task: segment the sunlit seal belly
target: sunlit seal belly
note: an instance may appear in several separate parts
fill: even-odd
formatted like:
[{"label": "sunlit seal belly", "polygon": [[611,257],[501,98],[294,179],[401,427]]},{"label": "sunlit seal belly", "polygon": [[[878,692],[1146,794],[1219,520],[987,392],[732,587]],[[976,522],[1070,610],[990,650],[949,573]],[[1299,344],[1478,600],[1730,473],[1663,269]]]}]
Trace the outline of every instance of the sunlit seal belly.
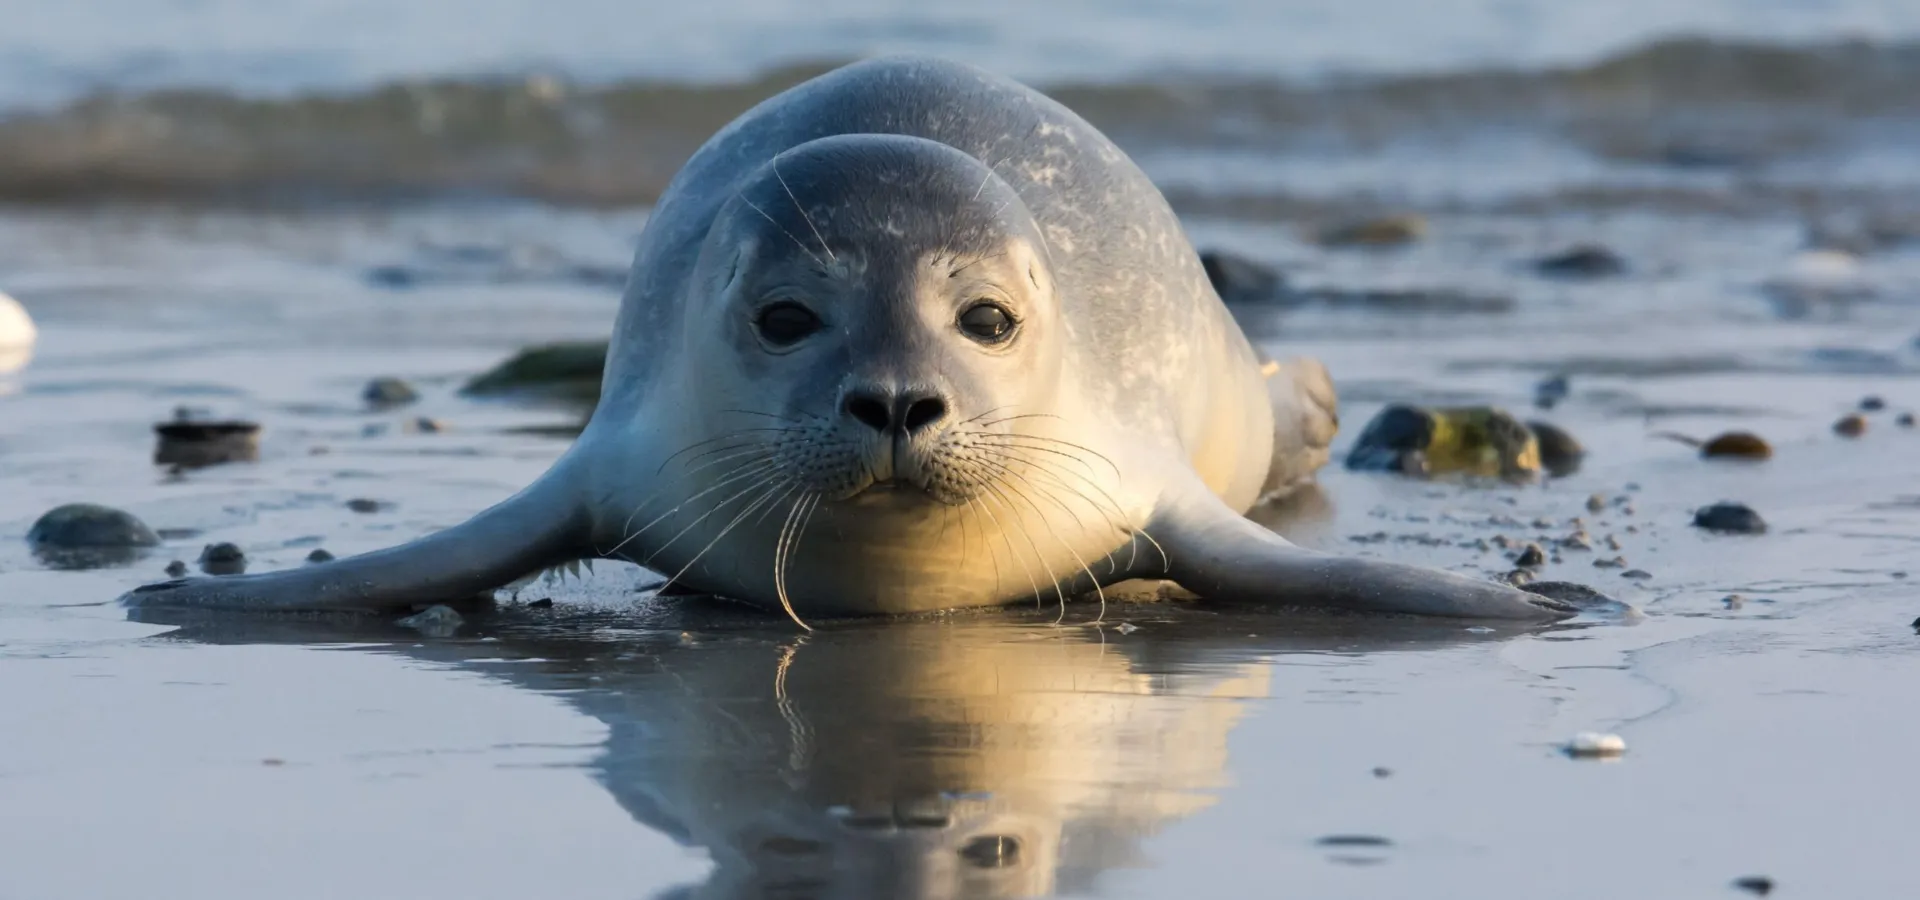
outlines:
[{"label": "sunlit seal belly", "polygon": [[671,576],[677,584],[807,616],[895,613],[1068,598],[1128,579],[1170,579],[1209,602],[1316,606],[1467,617],[1556,619],[1571,607],[1507,587],[1434,570],[1306,552],[1242,516],[1264,491],[1300,481],[1322,462],[1333,430],[1333,391],[1317,364],[1265,362],[1230,318],[1165,198],[1115,145],[1069,110],[1027,87],[950,61],[890,58],[843,67],[765,101],[716,134],[677,174],[645,228],[613,333],[600,405],[578,441],[535,485],[464,524],[400,547],[291,571],[157,584],[128,594],[127,603],[253,608],[383,608],[473,595],[574,558],[626,558]]}]

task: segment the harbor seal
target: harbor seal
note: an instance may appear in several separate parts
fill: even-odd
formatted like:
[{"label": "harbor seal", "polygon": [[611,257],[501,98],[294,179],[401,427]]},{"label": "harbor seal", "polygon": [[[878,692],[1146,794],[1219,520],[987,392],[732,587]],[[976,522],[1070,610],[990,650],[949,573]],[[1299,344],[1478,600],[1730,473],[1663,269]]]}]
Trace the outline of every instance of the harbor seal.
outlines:
[{"label": "harbor seal", "polygon": [[292,610],[385,609],[470,597],[576,559],[623,558],[671,576],[674,584],[807,617],[907,613],[1075,597],[1123,582],[1170,581],[1207,602],[1321,607],[1459,617],[1550,620],[1576,611],[1564,602],[1441,570],[1306,551],[1243,516],[1263,494],[1306,480],[1325,461],[1335,422],[1333,389],[1318,363],[1264,359],[1232,320],[1166,199],[1125,154],[1077,114],[1029,87],[962,64],[927,58],[882,58],[842,67],[766,100],[715,134],[674,177],[644,229],[613,330],[600,403],[578,440],[534,485],[459,525],[397,547],[281,572],[160,582],[124,595],[126,605]]}]

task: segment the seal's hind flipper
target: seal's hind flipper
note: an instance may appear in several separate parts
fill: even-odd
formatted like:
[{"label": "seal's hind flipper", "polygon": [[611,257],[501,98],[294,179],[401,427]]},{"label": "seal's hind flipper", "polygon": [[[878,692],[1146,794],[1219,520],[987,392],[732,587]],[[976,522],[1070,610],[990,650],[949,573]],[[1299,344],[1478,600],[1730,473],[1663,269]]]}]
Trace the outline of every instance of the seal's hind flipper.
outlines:
[{"label": "seal's hind flipper", "polygon": [[143,608],[168,607],[270,611],[380,610],[423,604],[467,601],[528,574],[580,557],[586,523],[577,506],[554,494],[561,480],[548,476],[521,493],[477,515],[465,523],[395,547],[286,570],[248,575],[189,578],[142,586],[120,597],[121,605]]},{"label": "seal's hind flipper", "polygon": [[1260,353],[1261,369],[1274,415],[1274,441],[1269,471],[1260,496],[1268,499],[1284,495],[1312,480],[1316,472],[1328,462],[1332,442],[1339,428],[1337,395],[1328,371],[1319,361],[1307,357],[1276,361]]},{"label": "seal's hind flipper", "polygon": [[1172,579],[1207,602],[1238,605],[1297,606],[1463,618],[1551,621],[1575,615],[1579,610],[1568,602],[1523,592],[1507,585],[1424,567],[1326,554],[1304,549],[1236,513],[1210,494],[1191,490],[1172,503],[1163,502],[1148,529],[1165,549]]}]

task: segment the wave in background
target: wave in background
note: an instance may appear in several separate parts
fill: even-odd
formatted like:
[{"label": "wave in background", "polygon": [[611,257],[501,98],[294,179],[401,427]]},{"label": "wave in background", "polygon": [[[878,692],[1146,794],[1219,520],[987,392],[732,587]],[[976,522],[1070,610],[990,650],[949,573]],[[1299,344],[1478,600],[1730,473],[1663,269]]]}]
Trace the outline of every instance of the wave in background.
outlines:
[{"label": "wave in background", "polygon": [[[1185,75],[1135,81],[1055,80],[1037,85],[1102,128],[1154,170],[1155,158],[1271,160],[1279,157],[1458,152],[1502,154],[1540,148],[1603,171],[1751,172],[1798,165],[1830,175],[1866,155],[1875,173],[1899,180],[1920,156],[1920,131],[1920,42],[1845,41],[1793,46],[1687,37],[1656,42],[1589,65],[1539,68],[1484,67],[1447,73],[1291,80],[1270,76]],[[778,68],[752,78],[722,83],[647,79],[584,86],[549,76],[429,79],[356,90],[273,96],[209,89],[99,92],[60,107],[0,117],[0,199],[41,202],[136,198],[193,201],[246,201],[283,198],[380,200],[468,195],[523,197],[570,204],[625,205],[650,203],[693,149],[750,105],[831,66],[822,64]],[[1203,179],[1173,190],[1205,196]],[[1257,195],[1242,178],[1235,193]]]}]

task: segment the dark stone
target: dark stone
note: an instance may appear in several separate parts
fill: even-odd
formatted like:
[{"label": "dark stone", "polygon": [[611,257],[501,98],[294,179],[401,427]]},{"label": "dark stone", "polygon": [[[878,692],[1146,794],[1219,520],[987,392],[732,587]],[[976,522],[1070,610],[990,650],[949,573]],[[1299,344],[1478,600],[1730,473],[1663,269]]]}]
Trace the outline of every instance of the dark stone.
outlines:
[{"label": "dark stone", "polygon": [[247,563],[243,550],[233,543],[222,542],[205,546],[197,561],[202,571],[210,575],[235,575],[244,573]]},{"label": "dark stone", "polygon": [[1737,879],[1732,883],[1736,888],[1764,897],[1769,895],[1773,890],[1775,885],[1771,878],[1764,876],[1746,876]]},{"label": "dark stone", "polygon": [[970,865],[984,869],[1006,868],[1018,864],[1022,845],[1018,838],[1010,835],[981,835],[970,840],[959,849],[959,856]]},{"label": "dark stone", "polygon": [[377,408],[388,408],[408,404],[418,399],[418,394],[412,386],[403,380],[392,377],[381,377],[371,380],[362,391],[362,400]]},{"label": "dark stone", "polygon": [[1914,413],[1910,412],[1903,412],[1897,416],[1895,421],[1898,426],[1905,428],[1914,428],[1916,425],[1916,418]]},{"label": "dark stone", "polygon": [[1742,534],[1759,534],[1767,531],[1767,525],[1759,514],[1746,505],[1730,501],[1723,501],[1695,511],[1692,525],[1714,532]]},{"label": "dark stone", "polygon": [[1886,407],[1886,402],[1882,397],[1876,396],[1867,396],[1860,401],[1859,407],[1862,411],[1873,412],[1883,411]]},{"label": "dark stone", "polygon": [[541,608],[539,609],[552,608],[555,602],[550,598],[542,598],[530,602],[526,605],[530,608]]},{"label": "dark stone", "polygon": [[58,548],[150,547],[159,545],[160,540],[148,526],[128,512],[89,503],[74,503],[58,507],[44,514],[30,527],[26,540],[39,547]]},{"label": "dark stone", "polygon": [[1205,251],[1199,257],[1210,282],[1223,301],[1230,304],[1272,303],[1284,300],[1286,288],[1283,276],[1273,268],[1247,258],[1220,251]]},{"label": "dark stone", "polygon": [[1375,778],[1385,778],[1389,777],[1393,774],[1391,769],[1384,767],[1376,767],[1371,771]]},{"label": "dark stone", "polygon": [[347,501],[346,507],[353,512],[367,514],[374,513],[380,511],[383,505],[378,501],[365,498],[355,498]]},{"label": "dark stone", "polygon": [[1546,555],[1540,544],[1530,542],[1524,546],[1515,558],[1516,565],[1526,568],[1534,568],[1546,564]]},{"label": "dark stone", "polygon": [[1699,445],[1702,458],[1732,458],[1761,460],[1770,458],[1772,454],[1771,447],[1763,438],[1748,432],[1725,432]]},{"label": "dark stone", "polygon": [[189,570],[188,566],[181,560],[172,560],[164,569],[165,574],[172,578],[180,578],[184,577],[188,574]]},{"label": "dark stone", "polygon": [[1648,571],[1639,569],[1630,569],[1621,573],[1621,577],[1636,580],[1645,580],[1650,579],[1654,576]]},{"label": "dark stone", "polygon": [[1843,417],[1834,424],[1833,430],[1836,434],[1846,437],[1853,438],[1861,436],[1868,430],[1868,420],[1862,415],[1855,413]]},{"label": "dark stone", "polygon": [[153,426],[159,439],[154,456],[154,464],[190,468],[199,468],[231,462],[248,462],[258,459],[260,425],[240,420],[220,421],[197,421],[178,419]]},{"label": "dark stone", "polygon": [[1623,274],[1627,268],[1625,261],[1610,249],[1596,244],[1581,244],[1538,260],[1534,264],[1535,271],[1544,276],[1563,278],[1599,278]]},{"label": "dark stone", "polygon": [[415,287],[421,279],[413,269],[398,265],[385,265],[375,267],[367,271],[366,280],[373,286],[391,289],[405,289]]},{"label": "dark stone", "polygon": [[1555,477],[1564,477],[1577,472],[1584,457],[1584,447],[1570,433],[1552,424],[1539,421],[1530,421],[1525,424],[1535,437],[1539,452],[1542,468]]},{"label": "dark stone", "polygon": [[597,402],[608,346],[607,342],[563,342],[527,348],[505,362],[468,382],[460,391],[464,394],[482,396],[529,394],[583,402]]},{"label": "dark stone", "polygon": [[1343,834],[1325,836],[1318,839],[1315,844],[1324,847],[1354,847],[1383,848],[1392,846],[1392,840],[1380,836]]},{"label": "dark stone", "polygon": [[327,562],[334,560],[335,556],[327,550],[320,548],[316,548],[307,555],[306,562],[310,564],[315,564]]}]

